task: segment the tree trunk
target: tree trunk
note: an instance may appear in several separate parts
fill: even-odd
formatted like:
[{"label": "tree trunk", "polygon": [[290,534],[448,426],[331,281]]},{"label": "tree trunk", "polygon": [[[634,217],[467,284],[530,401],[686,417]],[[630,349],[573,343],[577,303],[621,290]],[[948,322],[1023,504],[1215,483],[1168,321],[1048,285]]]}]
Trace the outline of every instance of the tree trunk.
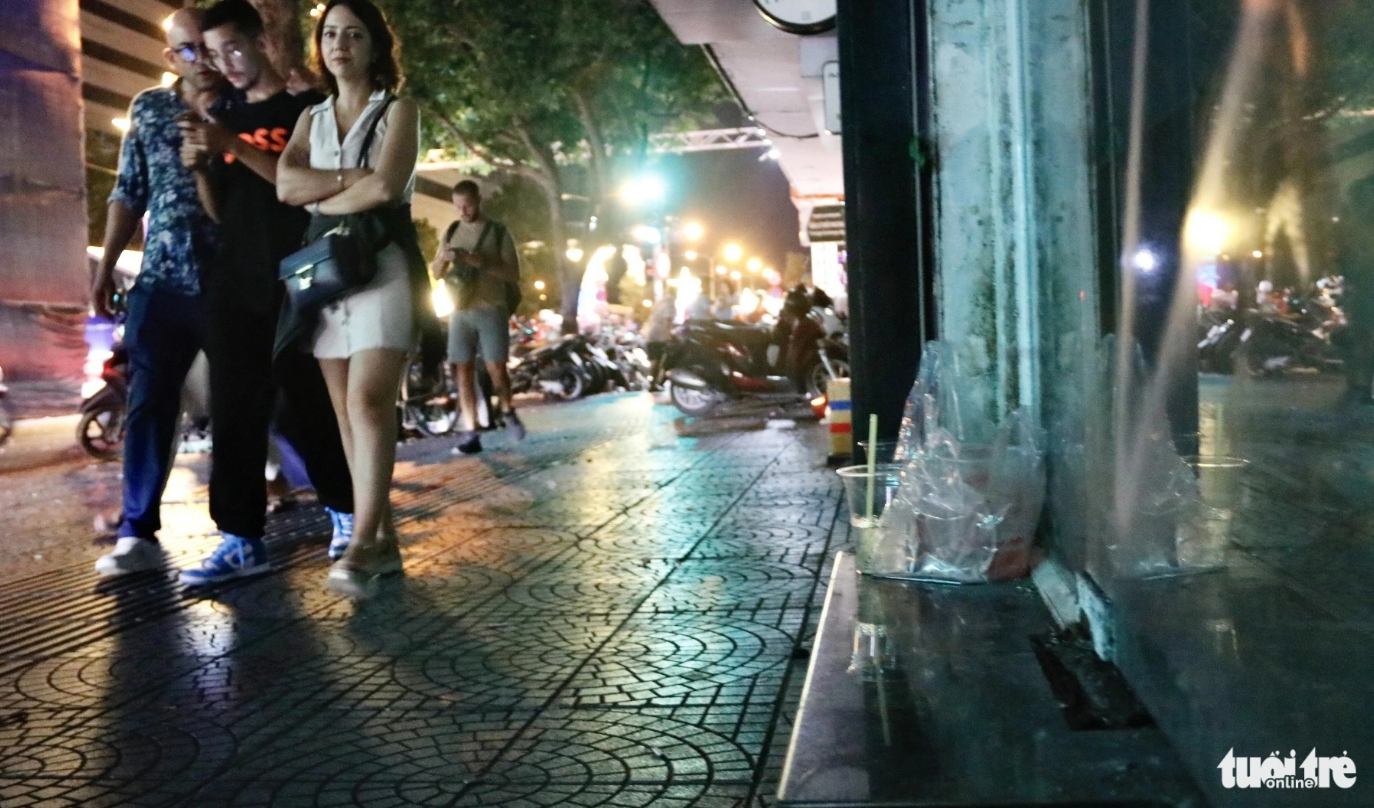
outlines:
[{"label": "tree trunk", "polygon": [[[582,88],[574,88],[570,93],[589,148],[592,180],[591,198],[591,208],[598,221],[598,230],[590,235],[586,249],[589,254],[607,244],[618,248],[624,239],[624,220],[620,209],[613,198],[613,179],[611,175],[610,157],[607,153],[606,143],[595,117],[589,99]],[[608,296],[612,292],[608,285]]]},{"label": "tree trunk", "polygon": [[299,23],[299,6],[296,0],[249,0],[263,20],[268,57],[272,65],[286,81],[289,90],[294,93],[317,87],[320,80],[305,63],[305,43]]},{"label": "tree trunk", "polygon": [[1325,95],[1328,65],[1322,46],[1325,22],[1321,5],[1288,2],[1285,11],[1288,46],[1284,53],[1290,65],[1280,90],[1280,113],[1286,122],[1280,139],[1289,181],[1295,186],[1300,207],[1298,222],[1302,237],[1291,240],[1299,285],[1305,286],[1315,281],[1314,271],[1326,272],[1331,263],[1332,217],[1336,208],[1337,190],[1332,180],[1325,135],[1326,121],[1312,116],[1319,110]]},{"label": "tree trunk", "polygon": [[578,333],[577,315],[580,289],[584,272],[585,264],[581,262],[573,262],[566,259],[566,224],[562,209],[560,188],[556,185],[548,193],[551,244],[556,272],[560,282],[561,301],[560,312],[563,318],[561,331],[566,334]]}]

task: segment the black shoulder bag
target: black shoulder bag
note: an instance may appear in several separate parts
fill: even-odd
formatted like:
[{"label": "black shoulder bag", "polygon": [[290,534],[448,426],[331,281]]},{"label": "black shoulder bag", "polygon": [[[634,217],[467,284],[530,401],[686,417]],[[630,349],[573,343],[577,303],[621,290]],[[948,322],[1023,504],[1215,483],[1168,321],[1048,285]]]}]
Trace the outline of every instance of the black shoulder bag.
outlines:
[{"label": "black shoulder bag", "polygon": [[[285,284],[292,307],[299,312],[316,308],[346,295],[370,283],[375,276],[377,268],[376,255],[388,242],[385,225],[371,210],[342,216],[314,216],[308,229],[306,246],[279,262],[279,277]],[[394,98],[388,97],[372,121],[361,146],[358,167],[367,167],[368,155],[378,127]]]}]

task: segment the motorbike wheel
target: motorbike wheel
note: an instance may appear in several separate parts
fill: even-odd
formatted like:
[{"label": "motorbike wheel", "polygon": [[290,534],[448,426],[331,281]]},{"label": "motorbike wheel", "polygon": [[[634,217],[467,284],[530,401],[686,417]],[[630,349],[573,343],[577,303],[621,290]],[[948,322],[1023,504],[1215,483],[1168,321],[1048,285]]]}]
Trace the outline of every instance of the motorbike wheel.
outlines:
[{"label": "motorbike wheel", "polygon": [[674,405],[683,413],[690,416],[701,416],[707,414],[719,404],[722,397],[716,391],[708,389],[704,390],[691,388],[676,384],[670,384],[670,397]]},{"label": "motorbike wheel", "polygon": [[[828,383],[831,378],[824,364],[817,360],[805,370],[802,377],[805,384],[805,393],[808,399],[813,399],[828,394]],[[850,367],[848,361],[841,359],[831,359],[830,363],[838,378],[848,378],[850,374]]]},{"label": "motorbike wheel", "polygon": [[1232,365],[1234,370],[1250,377],[1257,378],[1275,377],[1281,375],[1287,363],[1273,363],[1269,361],[1272,357],[1255,344],[1243,345],[1234,352],[1232,358]]},{"label": "motorbike wheel", "polygon": [[437,437],[450,434],[453,430],[458,421],[458,414],[453,407],[435,403],[406,404],[406,420],[411,424],[423,435],[429,437]]},{"label": "motorbike wheel", "polygon": [[585,394],[597,394],[606,391],[610,380],[606,370],[593,360],[586,360],[584,364],[585,373],[588,378]]},{"label": "motorbike wheel", "polygon": [[124,412],[122,407],[105,406],[89,410],[83,414],[78,424],[77,435],[79,443],[84,451],[91,457],[101,460],[110,460],[118,457],[124,438]]},{"label": "motorbike wheel", "polygon": [[571,365],[566,365],[560,371],[558,380],[562,386],[562,392],[554,394],[557,399],[565,401],[574,400],[582,397],[588,393],[588,381],[585,373]]},{"label": "motorbike wheel", "polygon": [[7,399],[0,399],[0,446],[4,445],[13,433],[15,418],[15,414],[11,402]]}]

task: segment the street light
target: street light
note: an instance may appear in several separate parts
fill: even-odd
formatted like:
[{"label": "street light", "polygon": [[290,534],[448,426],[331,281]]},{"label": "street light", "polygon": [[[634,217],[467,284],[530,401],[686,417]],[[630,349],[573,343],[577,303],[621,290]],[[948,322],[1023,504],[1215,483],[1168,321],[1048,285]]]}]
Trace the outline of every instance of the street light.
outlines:
[{"label": "street light", "polygon": [[660,243],[661,239],[661,232],[656,228],[641,224],[635,226],[632,230],[632,235],[634,239],[641,242],[656,245]]},{"label": "street light", "polygon": [[580,262],[584,256],[584,252],[580,247],[574,246],[568,248],[565,253],[568,260],[574,263]]},{"label": "street light", "polygon": [[621,200],[632,205],[640,205],[661,202],[665,195],[665,187],[663,181],[656,176],[648,175],[631,180],[623,185],[620,191]]},{"label": "street light", "polygon": [[747,262],[747,268],[752,273],[756,273],[760,272],[763,266],[761,259],[754,257]]},{"label": "street light", "polygon": [[728,274],[730,270],[725,266],[721,265],[716,267],[716,274],[720,276],[724,276]]},{"label": "street light", "polygon": [[694,250],[688,250],[684,252],[684,257],[686,260],[693,261],[698,258],[698,253]]},{"label": "street light", "polygon": [[739,261],[743,256],[743,249],[738,243],[729,243],[723,247],[722,254],[726,261],[733,263]]},{"label": "street light", "polygon": [[541,291],[546,288],[546,283],[542,280],[536,280],[533,285],[535,289]]},{"label": "street light", "polygon": [[683,229],[683,235],[686,240],[692,242],[700,241],[704,234],[704,228],[702,224],[698,222],[692,221],[684,224]]}]

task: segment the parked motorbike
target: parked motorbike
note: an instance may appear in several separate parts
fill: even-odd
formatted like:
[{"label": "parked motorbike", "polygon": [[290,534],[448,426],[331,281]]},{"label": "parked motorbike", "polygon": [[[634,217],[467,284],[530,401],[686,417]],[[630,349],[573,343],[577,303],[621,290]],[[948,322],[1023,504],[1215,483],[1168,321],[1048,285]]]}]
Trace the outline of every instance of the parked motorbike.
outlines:
[{"label": "parked motorbike", "polygon": [[1234,360],[1235,354],[1241,343],[1241,337],[1245,330],[1241,323],[1245,318],[1243,312],[1235,312],[1232,316],[1210,324],[1197,345],[1199,370],[1204,373],[1231,374],[1234,369]]},{"label": "parked motorbike", "polygon": [[1278,375],[1288,370],[1303,368],[1322,371],[1339,371],[1343,362],[1329,334],[1306,318],[1290,318],[1268,315],[1256,315],[1246,318],[1245,327],[1239,336],[1233,361],[1254,376]]},{"label": "parked motorbike", "polygon": [[0,446],[4,445],[13,433],[15,418],[15,414],[12,403],[9,398],[9,388],[4,382],[3,369],[0,367]]},{"label": "parked motorbike", "polygon": [[828,298],[815,296],[800,286],[789,293],[778,322],[772,329],[727,321],[690,320],[682,325],[669,345],[664,360],[665,374],[670,382],[670,399],[686,415],[703,415],[725,400],[751,397],[814,398],[824,394],[828,380],[849,376],[847,340],[842,333],[826,333]]},{"label": "parked motorbike", "polygon": [[509,369],[512,393],[541,392],[548,398],[563,400],[577,399],[588,393],[592,384],[592,379],[586,363],[578,349],[582,341],[578,334],[556,337],[542,345],[531,347],[520,356],[511,358]]},{"label": "parked motorbike", "polygon": [[398,417],[402,436],[434,437],[450,434],[456,429],[460,419],[456,388],[450,364],[444,363],[437,372],[426,373],[423,361],[416,359],[408,368],[403,380],[397,403]]},{"label": "parked motorbike", "polygon": [[111,354],[103,364],[100,376],[105,385],[82,402],[77,430],[78,441],[84,451],[93,458],[107,460],[115,458],[121,450],[125,434],[125,418],[127,409],[129,365],[128,355],[122,341],[115,341]]}]

